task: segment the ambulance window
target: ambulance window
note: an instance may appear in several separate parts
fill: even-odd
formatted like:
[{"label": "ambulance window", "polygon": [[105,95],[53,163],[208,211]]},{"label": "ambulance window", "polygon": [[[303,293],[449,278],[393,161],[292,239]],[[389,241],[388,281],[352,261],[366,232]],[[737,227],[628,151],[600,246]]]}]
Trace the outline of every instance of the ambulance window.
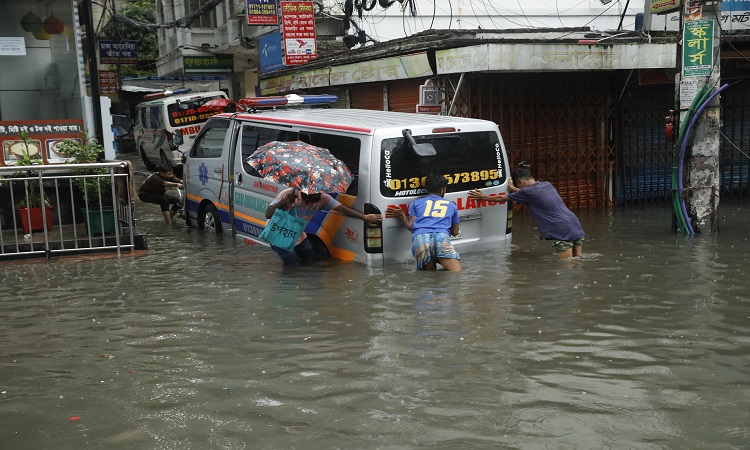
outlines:
[{"label": "ambulance window", "polygon": [[210,121],[204,126],[191,149],[190,157],[195,158],[219,158],[222,156],[223,144],[229,128],[229,120],[225,119],[216,119]]},{"label": "ambulance window", "polygon": [[497,133],[488,131],[484,132],[456,133],[424,136],[414,136],[417,143],[430,143],[438,153],[433,156],[419,156],[409,146],[405,145],[403,137],[383,140],[381,146],[381,157],[380,171],[381,175],[380,190],[384,197],[394,197],[410,195],[421,195],[425,193],[422,184],[422,178],[431,173],[443,174],[448,181],[447,193],[500,185],[506,182],[504,157]]},{"label": "ambulance window", "polygon": [[360,157],[361,139],[354,137],[330,134],[318,132],[311,132],[305,131],[300,133],[300,140],[315,146],[328,149],[334,156],[343,162],[352,173],[354,177],[352,182],[346,193],[355,196],[358,194],[358,181]]},{"label": "ambulance window", "polygon": [[147,118],[148,116],[147,123],[148,124],[147,128],[153,129],[157,129],[161,128],[160,126],[161,122],[160,118],[160,114],[161,106],[152,106],[148,108]]},{"label": "ambulance window", "polygon": [[290,130],[282,130],[251,125],[242,126],[241,149],[242,160],[245,161],[260,146],[273,141],[278,141],[285,142],[298,140],[298,132]]}]

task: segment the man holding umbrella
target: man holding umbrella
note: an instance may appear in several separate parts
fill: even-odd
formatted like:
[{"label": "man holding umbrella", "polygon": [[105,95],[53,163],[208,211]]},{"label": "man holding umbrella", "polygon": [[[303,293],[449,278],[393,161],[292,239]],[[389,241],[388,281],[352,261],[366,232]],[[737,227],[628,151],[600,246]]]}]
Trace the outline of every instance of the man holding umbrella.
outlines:
[{"label": "man holding umbrella", "polygon": [[[368,223],[383,222],[380,214],[364,214],[343,205],[325,192],[345,193],[353,178],[352,173],[341,160],[333,156],[328,149],[317,147],[301,141],[271,141],[259,147],[246,161],[264,179],[289,186],[278,194],[265,211],[266,219],[271,219],[277,209],[288,211],[294,208],[294,213],[305,222],[309,222],[318,211],[334,211],[343,215],[358,218]],[[270,245],[286,265],[294,265],[315,260],[315,254],[305,232],[303,230],[291,251]]]},{"label": "man holding umbrella", "polygon": [[[380,214],[364,214],[345,206],[326,193],[305,193],[297,188],[289,188],[280,192],[266,210],[265,215],[267,219],[271,218],[277,209],[287,211],[294,207],[298,217],[308,222],[319,211],[335,211],[343,215],[358,218],[368,223],[374,223],[383,222]],[[301,263],[314,261],[316,257],[310,241],[304,231],[300,235],[292,251],[288,251],[272,245],[270,246],[279,256],[285,265],[297,265]]]}]

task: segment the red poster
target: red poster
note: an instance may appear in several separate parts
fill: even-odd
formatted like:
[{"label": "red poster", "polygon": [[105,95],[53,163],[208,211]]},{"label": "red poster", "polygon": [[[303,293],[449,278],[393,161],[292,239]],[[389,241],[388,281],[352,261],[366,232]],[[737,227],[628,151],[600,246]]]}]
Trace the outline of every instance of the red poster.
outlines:
[{"label": "red poster", "polygon": [[118,95],[119,85],[116,71],[106,70],[99,70],[99,89],[101,95]]},{"label": "red poster", "polygon": [[[0,155],[0,165],[15,165],[17,160],[21,159],[26,152],[33,158],[40,158],[46,163],[62,163],[67,159],[57,152],[56,143],[66,139],[74,139],[81,140],[83,129],[83,122],[79,119],[63,119],[60,120],[0,121],[0,144],[2,148]],[[29,140],[27,145],[21,138],[21,131],[27,132]]]},{"label": "red poster", "polygon": [[280,1],[282,28],[282,38],[284,45],[284,61],[285,65],[300,65],[317,58],[316,37],[314,10],[314,3],[307,1]]},{"label": "red poster", "polygon": [[277,13],[276,0],[246,0],[247,21],[248,25],[278,25],[278,17]]}]

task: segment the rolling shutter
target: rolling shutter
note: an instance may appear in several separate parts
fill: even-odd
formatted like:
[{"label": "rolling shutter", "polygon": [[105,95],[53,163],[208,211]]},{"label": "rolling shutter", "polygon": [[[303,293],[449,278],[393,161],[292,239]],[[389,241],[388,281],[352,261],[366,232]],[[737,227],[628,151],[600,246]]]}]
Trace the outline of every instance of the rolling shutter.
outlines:
[{"label": "rolling shutter", "polygon": [[355,85],[349,89],[350,105],[351,109],[361,109],[378,110],[382,111],[384,103],[383,98],[383,83],[365,83],[367,84]]},{"label": "rolling shutter", "polygon": [[416,106],[419,101],[420,86],[424,83],[424,79],[411,79],[407,80],[401,80],[388,83],[388,110],[391,111],[412,113],[416,113]]}]

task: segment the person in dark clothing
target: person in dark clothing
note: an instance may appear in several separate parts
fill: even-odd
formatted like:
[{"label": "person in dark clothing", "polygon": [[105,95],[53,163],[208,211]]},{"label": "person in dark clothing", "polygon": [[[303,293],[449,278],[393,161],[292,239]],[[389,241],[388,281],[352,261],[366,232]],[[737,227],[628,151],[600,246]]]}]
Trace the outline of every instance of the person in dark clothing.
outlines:
[{"label": "person in dark clothing", "polygon": [[512,180],[509,184],[510,193],[493,196],[482,195],[479,190],[473,190],[469,192],[469,196],[476,199],[493,202],[502,202],[510,200],[522,204],[526,204],[533,219],[540,233],[544,239],[553,240],[553,246],[557,253],[559,260],[582,255],[582,245],[585,235],[579,220],[573,212],[567,208],[555,188],[549,182],[543,181],[537,182],[527,168],[519,167],[512,172]]},{"label": "person in dark clothing", "polygon": [[171,224],[173,218],[181,208],[180,199],[175,195],[166,193],[166,187],[183,187],[183,181],[176,177],[171,168],[164,166],[159,166],[156,173],[151,174],[138,189],[138,196],[141,201],[160,205],[163,217],[167,224]]}]

